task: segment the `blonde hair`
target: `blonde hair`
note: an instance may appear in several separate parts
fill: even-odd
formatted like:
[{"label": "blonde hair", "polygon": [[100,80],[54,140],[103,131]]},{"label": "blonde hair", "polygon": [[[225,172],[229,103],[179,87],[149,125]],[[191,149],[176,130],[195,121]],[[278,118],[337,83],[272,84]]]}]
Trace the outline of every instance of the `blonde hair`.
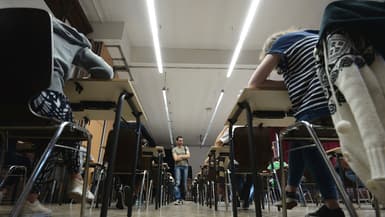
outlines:
[{"label": "blonde hair", "polygon": [[267,53],[271,48],[274,42],[276,42],[278,38],[279,38],[284,35],[288,33],[299,31],[300,29],[296,27],[290,27],[289,29],[282,31],[281,31],[274,33],[266,39],[263,45],[262,51],[261,52],[259,58],[260,61],[265,57]]}]

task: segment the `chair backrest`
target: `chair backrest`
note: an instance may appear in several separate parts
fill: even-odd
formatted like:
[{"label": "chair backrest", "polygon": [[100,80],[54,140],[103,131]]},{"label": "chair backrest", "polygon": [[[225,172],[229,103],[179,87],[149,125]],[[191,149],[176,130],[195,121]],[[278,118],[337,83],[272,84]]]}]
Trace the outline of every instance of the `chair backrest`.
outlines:
[{"label": "chair backrest", "polygon": [[[137,151],[136,153],[137,136],[136,129],[134,128],[121,127],[119,133],[116,156],[114,160],[115,164],[113,172],[116,173],[128,173],[132,172],[135,158]],[[114,133],[112,129],[109,133],[107,140],[107,146],[106,151],[104,157],[105,162],[109,157],[111,145],[112,145]],[[141,144],[138,149],[140,149],[138,153],[141,153]],[[137,166],[140,167],[140,165]]]},{"label": "chair backrest", "polygon": [[1,48],[0,57],[0,70],[1,74],[0,85],[0,102],[1,100],[0,124],[16,123],[22,121],[35,118],[30,111],[28,104],[31,97],[37,95],[40,91],[49,87],[51,81],[53,62],[53,55],[52,28],[51,17],[49,13],[41,9],[25,8],[4,8],[0,10],[0,26],[1,30],[0,39]]},{"label": "chair backrest", "polygon": [[[255,144],[254,144],[256,152],[253,155],[253,160],[255,160],[258,171],[266,169],[273,156],[271,139],[270,134],[271,129],[269,128],[254,127]],[[251,172],[251,163],[249,155],[250,151],[249,152],[248,135],[248,127],[239,127],[234,130],[233,136],[234,138],[234,155],[235,159],[239,164],[236,171],[243,172]]]}]

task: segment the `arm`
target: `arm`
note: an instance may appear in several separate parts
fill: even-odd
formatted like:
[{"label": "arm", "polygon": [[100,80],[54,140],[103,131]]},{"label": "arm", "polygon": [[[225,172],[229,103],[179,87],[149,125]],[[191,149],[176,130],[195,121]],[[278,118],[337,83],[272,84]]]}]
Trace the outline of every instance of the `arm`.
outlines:
[{"label": "arm", "polygon": [[91,76],[91,78],[100,79],[112,79],[114,75],[114,72],[111,66],[106,63],[103,58],[94,53],[91,49],[87,48],[82,48],[76,55],[73,61],[73,64],[82,68],[86,70]]},{"label": "arm", "polygon": [[277,66],[280,60],[280,58],[278,54],[267,54],[256,69],[252,75],[248,83],[248,88],[265,88],[282,89],[286,89],[285,84],[281,81],[266,80],[269,75]]},{"label": "arm", "polygon": [[190,153],[188,147],[184,147],[186,148],[186,154],[180,155],[178,156],[182,159],[181,160],[189,159],[190,157]]},{"label": "arm", "polygon": [[181,157],[182,156],[179,156],[175,153],[173,153],[173,157],[174,161],[178,161],[182,160]]},{"label": "arm", "polygon": [[219,134],[216,139],[215,142],[214,146],[218,147],[222,147],[224,144],[224,143],[221,138],[222,138],[224,134],[228,133],[228,126],[225,126]]}]

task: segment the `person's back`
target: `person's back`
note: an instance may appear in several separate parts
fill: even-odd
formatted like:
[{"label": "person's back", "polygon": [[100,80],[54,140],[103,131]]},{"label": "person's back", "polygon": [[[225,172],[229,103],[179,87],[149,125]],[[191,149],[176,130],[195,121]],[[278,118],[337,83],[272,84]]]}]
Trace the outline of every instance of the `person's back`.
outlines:
[{"label": "person's back", "polygon": [[[294,115],[297,121],[320,121],[325,122],[330,118],[330,114],[327,101],[315,68],[316,61],[314,55],[314,50],[317,44],[319,38],[316,31],[292,31],[292,30],[274,34],[266,40],[261,56],[262,60],[253,74],[249,81],[249,88],[256,88],[262,87],[273,88],[287,88]],[[336,188],[330,173],[319,152],[315,147],[303,149],[301,146],[305,146],[309,143],[302,141],[291,142],[291,147],[296,149],[289,152],[289,169],[288,182],[285,189],[287,197],[285,202],[288,209],[294,208],[297,204],[297,199],[296,190],[301,180],[306,165],[315,177],[320,188],[321,193],[324,199],[325,205],[315,212],[306,216],[339,217],[343,217],[344,213],[339,207],[337,199],[337,193]],[[284,82],[268,80],[268,76],[274,69],[278,69],[281,74],[283,74]],[[282,206],[282,201],[280,201],[276,206]]]}]

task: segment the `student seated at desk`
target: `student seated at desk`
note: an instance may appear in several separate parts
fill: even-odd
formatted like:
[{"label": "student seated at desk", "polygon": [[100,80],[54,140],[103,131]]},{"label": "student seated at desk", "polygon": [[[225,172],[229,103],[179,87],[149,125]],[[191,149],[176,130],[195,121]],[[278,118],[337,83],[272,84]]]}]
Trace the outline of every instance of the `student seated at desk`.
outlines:
[{"label": "student seated at desk", "polygon": [[[248,85],[249,88],[258,88],[262,87],[273,88],[287,88],[296,120],[299,121],[308,121],[312,123],[316,121],[324,122],[330,120],[330,114],[327,101],[316,73],[315,64],[315,58],[313,53],[319,38],[317,31],[305,30],[290,30],[288,31],[276,33],[267,39],[262,50],[261,57],[261,62],[250,78]],[[297,205],[297,201],[296,190],[301,180],[305,167],[309,168],[316,180],[324,200],[325,205],[313,213],[310,213],[305,216],[338,217],[343,217],[344,214],[338,203],[336,186],[328,169],[316,147],[300,149],[289,152],[289,169],[288,182],[286,188],[287,198],[286,203],[288,209],[292,208]],[[283,74],[284,81],[277,81],[267,80],[267,78],[274,69],[278,70],[279,74]],[[293,142],[291,148],[309,144],[305,142]],[[276,204],[280,206],[283,202]]]},{"label": "student seated at desk", "polygon": [[[71,77],[71,70],[73,65],[83,68],[91,75],[91,78],[105,79],[109,79],[113,78],[113,69],[103,59],[91,51],[91,45],[86,37],[75,29],[60,21],[52,16],[53,33],[53,60],[54,66],[52,74],[51,84],[48,89],[43,91],[31,101],[31,109],[39,115],[64,121],[73,121],[72,112],[68,98],[63,94],[63,88],[65,81]],[[79,157],[77,151],[64,149],[60,149],[65,157],[71,179],[68,195],[72,198],[80,202],[82,192],[83,180],[80,174]],[[32,206],[31,211],[50,214],[51,210],[43,207],[39,202],[37,198],[37,194],[31,194],[26,203],[27,206]],[[40,174],[35,185],[34,189],[40,189],[40,181],[44,179],[44,174]],[[90,191],[87,191],[86,199],[91,201],[94,197]],[[65,144],[65,145],[76,148],[80,145],[77,143]],[[47,164],[51,164],[54,162],[48,161]],[[48,167],[51,165],[45,165]]]}]

